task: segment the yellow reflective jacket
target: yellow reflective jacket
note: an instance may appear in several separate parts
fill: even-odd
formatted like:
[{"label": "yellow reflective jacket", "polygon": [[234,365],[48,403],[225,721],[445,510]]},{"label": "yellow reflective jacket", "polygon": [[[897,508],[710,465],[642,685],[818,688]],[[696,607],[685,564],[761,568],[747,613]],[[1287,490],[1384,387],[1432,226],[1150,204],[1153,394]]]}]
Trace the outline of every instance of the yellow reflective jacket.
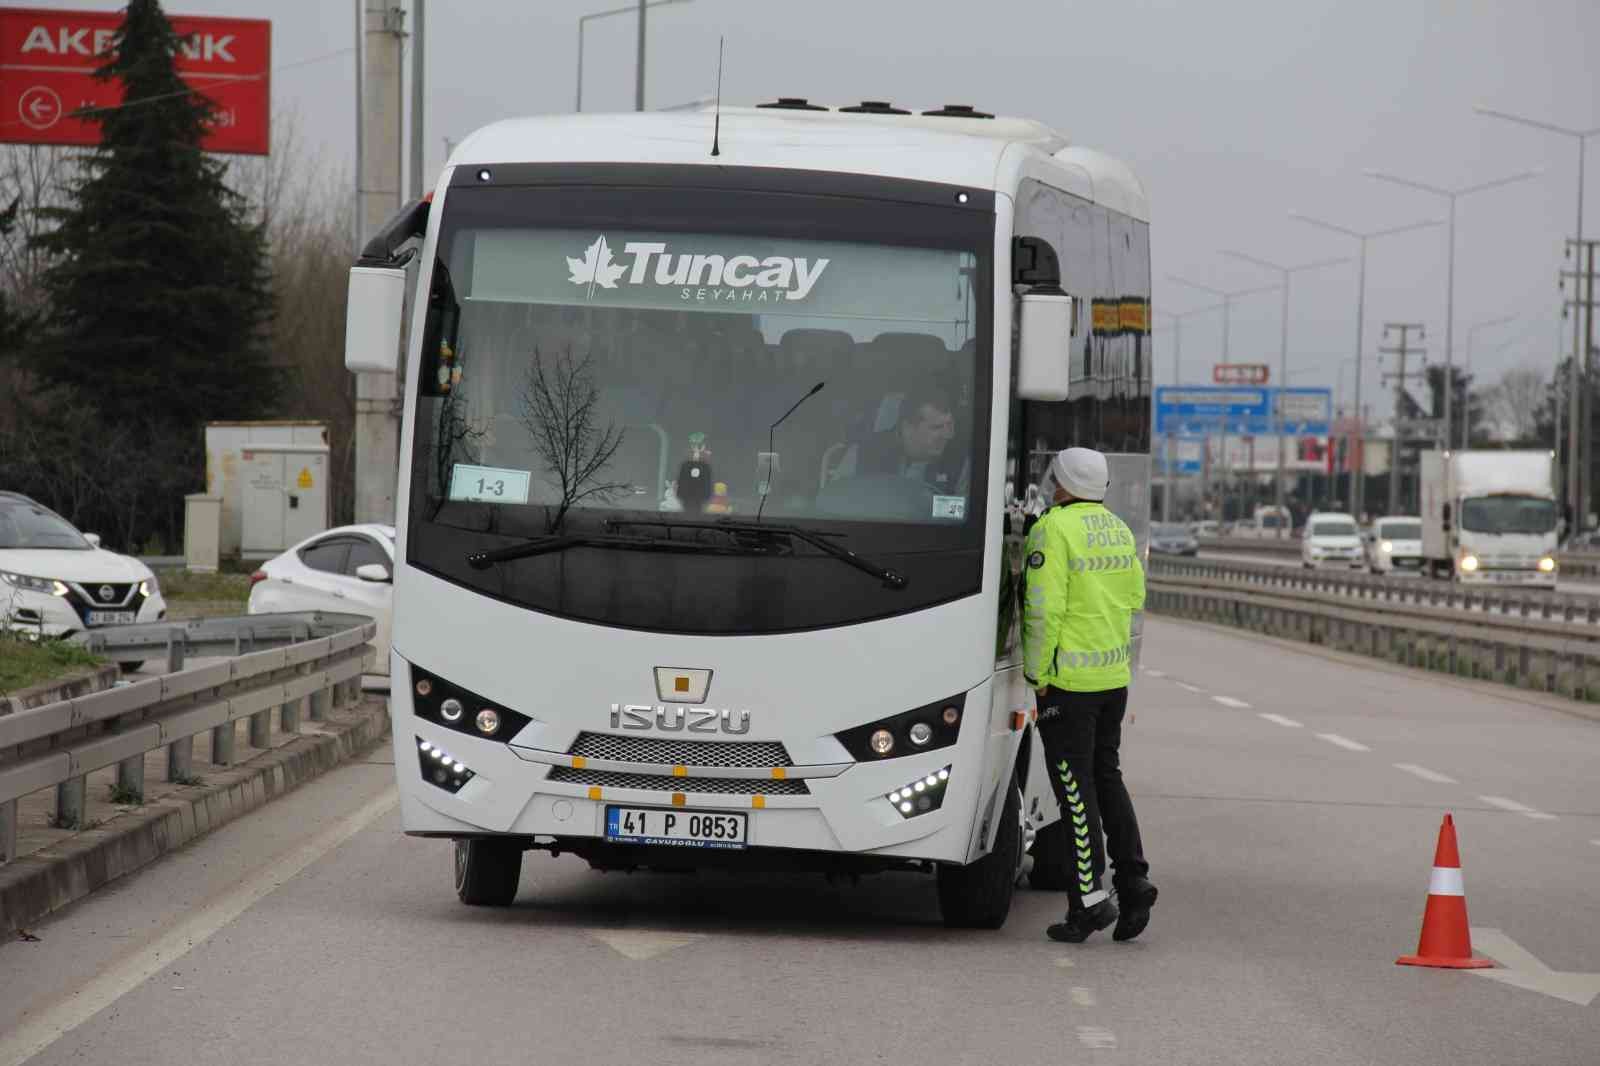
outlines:
[{"label": "yellow reflective jacket", "polygon": [[1124,687],[1130,682],[1130,635],[1133,613],[1142,609],[1145,596],[1144,576],[1133,535],[1124,522],[1098,502],[1075,501],[1050,508],[1031,528],[1027,541],[1025,610],[1023,621],[1024,671],[1028,682],[1036,688],[1048,685],[1068,691],[1098,692]]}]

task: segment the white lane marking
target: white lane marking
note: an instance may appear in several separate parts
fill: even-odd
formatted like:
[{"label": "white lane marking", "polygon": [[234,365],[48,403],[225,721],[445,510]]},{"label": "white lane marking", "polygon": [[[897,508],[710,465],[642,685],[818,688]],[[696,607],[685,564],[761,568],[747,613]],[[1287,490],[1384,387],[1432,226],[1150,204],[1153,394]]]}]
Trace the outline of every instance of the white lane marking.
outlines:
[{"label": "white lane marking", "polygon": [[1110,1030],[1096,1026],[1078,1026],[1076,1030],[1079,1041],[1084,1046],[1091,1049],[1113,1049],[1117,1047],[1117,1038]]},{"label": "white lane marking", "polygon": [[1057,957],[1055,964],[1058,968],[1073,968],[1075,965],[1075,960],[1067,956]]},{"label": "white lane marking", "polygon": [[1485,795],[1477,797],[1485,803],[1512,813],[1517,813],[1534,820],[1556,820],[1557,816],[1539,810],[1510,799],[1504,797]]},{"label": "white lane marking", "polygon": [[1404,763],[1394,763],[1394,767],[1429,782],[1443,784],[1454,784],[1458,783],[1455,779],[1447,775],[1416,764]]},{"label": "white lane marking", "polygon": [[214,935],[279,887],[393,810],[398,803],[398,791],[392,786],[366,804],[296,848],[269,863],[186,917],[137,951],[111,964],[65,998],[22,1022],[21,1026],[0,1037],[0,1066],[21,1065]]},{"label": "white lane marking", "polygon": [[1164,678],[1167,676],[1165,672],[1158,669],[1147,667],[1141,667],[1141,670],[1149,675],[1149,676],[1159,678]]},{"label": "white lane marking", "polygon": [[1593,845],[1600,847],[1600,839],[1593,839],[1589,842]]},{"label": "white lane marking", "polygon": [[1181,688],[1192,693],[1203,693],[1203,689],[1185,682],[1177,681],[1176,684]]},{"label": "white lane marking", "polygon": [[643,930],[592,930],[589,934],[629,959],[640,961],[649,959],[704,938],[705,934],[672,933]]},{"label": "white lane marking", "polygon": [[1555,971],[1498,929],[1473,927],[1470,931],[1470,937],[1478,951],[1500,963],[1502,968],[1468,971],[1473,974],[1501,983],[1551,996],[1579,1006],[1588,1007],[1600,993],[1600,974],[1571,973]]},{"label": "white lane marking", "polygon": [[1263,719],[1278,725],[1289,728],[1302,728],[1302,723],[1284,716],[1272,713],[1260,713],[1258,716]]},{"label": "white lane marking", "polygon": [[1329,733],[1317,733],[1317,737],[1337,746],[1352,751],[1363,752],[1372,750],[1365,745],[1337,734]]},{"label": "white lane marking", "polygon": [[1252,705],[1241,700],[1225,696],[1211,696],[1213,701],[1227,707],[1239,709],[1249,709]]},{"label": "white lane marking", "polygon": [[1070,988],[1071,1001],[1078,1007],[1092,1007],[1096,1005],[1096,996],[1091,988],[1080,986]]}]

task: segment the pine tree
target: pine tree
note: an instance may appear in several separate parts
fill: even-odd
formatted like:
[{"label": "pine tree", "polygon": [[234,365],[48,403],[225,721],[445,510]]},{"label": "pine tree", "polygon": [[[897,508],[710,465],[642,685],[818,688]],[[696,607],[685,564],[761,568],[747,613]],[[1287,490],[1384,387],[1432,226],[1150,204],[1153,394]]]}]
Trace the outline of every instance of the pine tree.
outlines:
[{"label": "pine tree", "polygon": [[32,367],[45,383],[65,386],[104,417],[128,418],[198,441],[202,421],[256,416],[273,410],[281,390],[280,374],[270,365],[266,339],[271,306],[264,228],[248,219],[245,201],[225,185],[225,164],[203,152],[199,144],[214,107],[180,81],[174,62],[180,43],[157,0],[130,0],[109,55],[94,77],[122,81],[125,103],[85,115],[101,127],[102,138],[73,183],[71,205],[50,212],[55,226],[40,242],[61,257],[45,278],[51,309],[33,349]]}]

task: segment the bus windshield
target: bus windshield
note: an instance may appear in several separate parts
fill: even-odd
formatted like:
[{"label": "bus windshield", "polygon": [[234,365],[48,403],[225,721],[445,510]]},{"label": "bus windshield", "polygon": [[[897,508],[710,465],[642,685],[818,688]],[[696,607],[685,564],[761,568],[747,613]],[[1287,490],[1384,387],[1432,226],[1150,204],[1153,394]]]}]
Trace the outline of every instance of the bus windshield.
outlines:
[{"label": "bus windshield", "polygon": [[1558,516],[1555,502],[1549,499],[1511,495],[1500,495],[1465,499],[1461,504],[1461,527],[1467,531],[1497,534],[1545,534],[1555,530]]},{"label": "bus windshield", "polygon": [[[413,558],[423,565],[540,609],[611,623],[700,631],[787,629],[904,609],[930,595],[947,598],[967,567],[948,560],[918,581],[914,566],[887,556],[981,549],[981,487],[986,459],[988,368],[980,247],[928,246],[856,229],[834,236],[822,218],[803,237],[738,220],[738,210],[699,220],[679,205],[674,228],[562,217],[558,225],[532,224],[471,203],[477,190],[456,190],[447,212],[468,198],[439,245],[420,375],[412,479]],[[645,518],[802,523],[911,576],[911,594],[886,593],[798,542],[757,557],[607,550],[604,543],[502,566],[493,576],[468,578],[454,560],[522,538],[649,529]],[[731,575],[764,585],[757,598],[726,582]]]}]

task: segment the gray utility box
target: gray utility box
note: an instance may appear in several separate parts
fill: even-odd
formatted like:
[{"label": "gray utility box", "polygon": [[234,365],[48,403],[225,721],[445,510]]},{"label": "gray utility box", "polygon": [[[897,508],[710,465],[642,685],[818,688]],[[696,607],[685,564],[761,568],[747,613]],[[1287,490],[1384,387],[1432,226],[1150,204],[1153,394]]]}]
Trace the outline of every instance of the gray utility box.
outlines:
[{"label": "gray utility box", "polygon": [[250,560],[270,557],[328,528],[329,508],[327,492],[329,449],[325,444],[249,444],[240,450],[242,510],[241,556]]},{"label": "gray utility box", "polygon": [[219,551],[222,557],[239,555],[242,547],[243,481],[243,451],[255,445],[284,444],[330,444],[327,423],[311,421],[255,421],[251,422],[216,422],[206,424],[204,433],[206,456],[206,493],[222,499]]}]

